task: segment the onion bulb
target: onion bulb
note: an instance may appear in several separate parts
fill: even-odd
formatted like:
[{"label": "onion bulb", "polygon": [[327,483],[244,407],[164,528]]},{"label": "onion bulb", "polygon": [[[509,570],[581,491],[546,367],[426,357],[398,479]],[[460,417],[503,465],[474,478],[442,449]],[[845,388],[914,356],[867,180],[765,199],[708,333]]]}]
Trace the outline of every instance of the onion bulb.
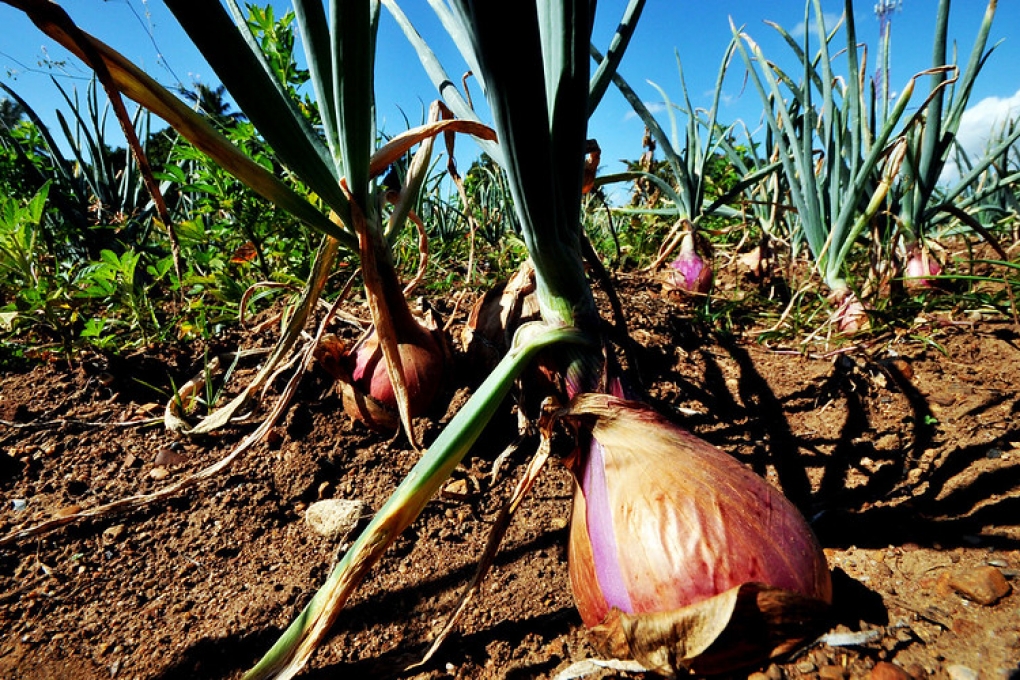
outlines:
[{"label": "onion bulb", "polygon": [[832,316],[832,321],[836,326],[839,332],[843,333],[852,334],[868,328],[870,324],[868,313],[869,307],[857,297],[855,293],[847,288],[842,288],[833,293],[830,299],[836,306]]},{"label": "onion bulb", "polygon": [[[377,431],[395,431],[400,424],[395,393],[387,371],[378,336],[373,328],[369,330],[353,348],[347,349],[339,339],[332,335],[325,335],[315,353],[320,365],[334,377],[342,397],[345,413]],[[443,381],[447,359],[445,340],[430,312],[420,325],[415,319],[414,325],[404,324],[398,342],[404,380],[409,400],[409,414],[413,417],[424,413],[436,397]]]},{"label": "onion bulb", "polygon": [[905,272],[905,282],[908,289],[927,289],[935,287],[936,281],[930,278],[941,274],[943,268],[931,254],[927,247],[915,245],[909,249]]},{"label": "onion bulb", "polygon": [[678,256],[671,262],[666,284],[669,289],[685,293],[706,294],[710,290],[713,278],[713,272],[709,262],[697,251],[693,234],[689,232],[682,239]]},{"label": "onion bulb", "polygon": [[728,671],[786,651],[813,633],[831,598],[831,579],[823,553],[805,519],[781,493],[729,455],[671,423],[643,404],[602,394],[583,394],[575,398],[559,416],[575,427],[581,443],[568,462],[576,481],[569,547],[569,573],[576,603],[584,624],[594,631],[604,651],[620,658],[633,658],[651,670],[671,676],[681,668],[711,673]]},{"label": "onion bulb", "polygon": [[[445,356],[441,345],[432,333],[423,328],[421,333],[413,338],[401,338],[398,345],[405,383],[408,391],[410,415],[419,416],[429,407],[441,384],[444,372]],[[373,331],[354,352],[351,376],[355,385],[376,401],[390,409],[397,409],[396,399],[377,336]]]}]

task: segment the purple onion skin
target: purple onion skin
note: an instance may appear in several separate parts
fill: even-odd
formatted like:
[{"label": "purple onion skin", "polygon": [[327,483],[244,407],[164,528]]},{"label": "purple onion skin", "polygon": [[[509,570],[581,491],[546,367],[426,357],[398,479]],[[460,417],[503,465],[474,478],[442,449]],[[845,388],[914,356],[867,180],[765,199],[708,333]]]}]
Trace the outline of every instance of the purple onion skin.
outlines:
[{"label": "purple onion skin", "polygon": [[668,279],[671,288],[690,293],[707,294],[711,287],[713,279],[713,270],[707,261],[696,251],[692,235],[687,234],[682,241],[679,256],[669,264],[671,269]]},{"label": "purple onion skin", "polygon": [[[422,334],[412,342],[398,344],[409,399],[410,416],[421,416],[430,406],[442,383],[445,365],[445,357],[442,349],[431,333],[422,328]],[[364,342],[355,355],[351,377],[358,388],[385,406],[393,410],[397,408],[396,399],[377,338],[374,333]]]},{"label": "purple onion skin", "polygon": [[669,422],[644,405],[594,393],[574,400],[567,418],[592,433],[590,447],[572,462],[579,488],[575,494],[570,541],[569,570],[576,603],[584,623],[591,628],[601,623],[613,607],[630,614],[674,611],[747,583],[760,583],[831,602],[831,580],[825,557],[809,526],[794,506],[777,490],[732,457]]},{"label": "purple onion skin", "polygon": [[942,267],[930,254],[927,248],[914,248],[908,257],[905,270],[906,284],[908,288],[921,289],[934,288],[938,282],[927,277],[939,276],[942,272]]}]

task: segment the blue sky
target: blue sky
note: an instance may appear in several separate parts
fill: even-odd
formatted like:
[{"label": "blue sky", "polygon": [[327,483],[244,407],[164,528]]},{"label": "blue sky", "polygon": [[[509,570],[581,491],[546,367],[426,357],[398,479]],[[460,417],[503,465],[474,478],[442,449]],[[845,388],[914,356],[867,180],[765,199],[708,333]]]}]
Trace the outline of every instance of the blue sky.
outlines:
[{"label": "blue sky", "polygon": [[[678,0],[650,0],[620,71],[666,125],[661,96],[647,81],[658,83],[675,103],[681,100],[676,59],[680,58],[694,106],[708,107],[722,55],[731,36],[730,17],[760,44],[768,57],[784,62],[791,52],[765,20],[776,22],[798,37],[802,35],[805,4],[800,0],[780,0],[771,3],[728,0],[695,3]],[[218,83],[215,76],[194,49],[159,0],[64,0],[62,4],[83,28],[121,51],[165,84]],[[48,122],[61,101],[40,59],[69,60],[66,67],[56,72],[63,83],[85,88],[88,76],[80,65],[38,31],[19,11],[0,3],[0,78],[29,102]],[[1020,112],[1020,1],[1000,1],[990,43],[1001,41],[978,80],[960,136],[973,148],[981,148],[994,121]],[[380,31],[377,82],[377,105],[381,129],[392,134],[404,128],[404,115],[415,124],[436,94],[403,36],[384,10]],[[936,0],[906,0],[892,18],[892,88],[899,91],[912,75],[930,65]],[[590,122],[588,133],[602,145],[603,173],[623,170],[620,160],[639,157],[643,126],[620,95],[612,89]],[[725,83],[720,118],[723,123],[741,119],[754,128],[762,107],[756,91],[743,87],[743,65],[735,63]],[[465,69],[424,1],[404,1],[404,8],[447,65],[451,75],[458,76]],[[983,0],[954,0],[950,21],[950,36],[959,46],[961,63],[966,61],[987,3]],[[869,60],[876,58],[879,27],[872,2],[857,2],[855,12],[859,40],[870,45]],[[623,11],[625,0],[601,0],[594,41],[604,49]],[[822,0],[827,25],[833,25],[844,9],[842,0]],[[474,154],[474,146],[465,140],[457,156]],[[915,99],[920,104],[925,88],[919,87]],[[281,11],[288,4],[273,2]]]}]

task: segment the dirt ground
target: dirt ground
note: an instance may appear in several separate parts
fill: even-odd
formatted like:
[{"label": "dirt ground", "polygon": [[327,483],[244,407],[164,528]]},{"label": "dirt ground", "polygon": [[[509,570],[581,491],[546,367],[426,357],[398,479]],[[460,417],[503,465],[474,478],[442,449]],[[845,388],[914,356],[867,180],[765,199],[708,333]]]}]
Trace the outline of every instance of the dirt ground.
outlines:
[{"label": "dirt ground", "polygon": [[[807,356],[764,347],[749,337],[725,337],[695,323],[687,304],[663,298],[655,281],[633,280],[621,288],[649,400],[662,412],[737,457],[783,489],[813,523],[835,576],[832,634],[788,657],[733,676],[743,678],[1010,678],[1020,676],[1020,343],[1020,335],[1011,321],[960,316],[951,323],[919,322],[914,333],[886,336],[830,354]],[[306,378],[278,428],[233,466],[171,499],[0,545],[0,678],[236,678],[259,658],[324,580],[339,551],[337,544],[308,530],[304,510],[321,498],[359,499],[376,510],[419,457],[405,442],[373,434],[342,415],[340,400],[321,369]],[[572,482],[560,464],[548,470],[515,519],[492,573],[452,637],[425,668],[404,670],[422,657],[470,577],[492,521],[530,454],[519,450],[492,480],[492,462],[514,437],[516,424],[508,409],[464,461],[449,492],[433,501],[368,578],[304,673],[307,678],[556,678],[577,661],[598,657],[574,609],[567,575],[566,537]],[[236,425],[215,436],[190,441],[146,421],[161,415],[167,393],[201,372],[207,356],[235,348],[236,338],[209,347],[150,347],[126,357],[85,356],[77,360],[6,361],[0,385],[0,537],[56,516],[166,486],[222,458],[254,426]],[[428,442],[471,387],[472,371],[463,371],[448,384],[438,411],[420,421]],[[588,678],[640,678],[644,675],[603,669]],[[274,337],[268,332],[245,341],[268,346]],[[241,385],[254,364],[234,376]]]}]

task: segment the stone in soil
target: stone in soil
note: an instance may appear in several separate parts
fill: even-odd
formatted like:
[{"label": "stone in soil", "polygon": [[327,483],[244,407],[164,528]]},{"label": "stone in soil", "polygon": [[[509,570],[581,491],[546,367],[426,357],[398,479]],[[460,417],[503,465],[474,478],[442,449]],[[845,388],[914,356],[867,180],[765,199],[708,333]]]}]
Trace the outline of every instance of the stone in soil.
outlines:
[{"label": "stone in soil", "polygon": [[364,510],[364,504],[361,500],[328,499],[311,503],[305,513],[305,522],[313,532],[331,540],[342,539],[355,527]]},{"label": "stone in soil", "polygon": [[913,680],[913,676],[903,668],[893,663],[883,661],[879,661],[872,669],[869,675],[869,680]]},{"label": "stone in soil", "polygon": [[952,589],[968,599],[983,605],[991,606],[1010,593],[1011,587],[1000,570],[993,566],[983,566],[956,573],[950,578],[949,585]]}]

